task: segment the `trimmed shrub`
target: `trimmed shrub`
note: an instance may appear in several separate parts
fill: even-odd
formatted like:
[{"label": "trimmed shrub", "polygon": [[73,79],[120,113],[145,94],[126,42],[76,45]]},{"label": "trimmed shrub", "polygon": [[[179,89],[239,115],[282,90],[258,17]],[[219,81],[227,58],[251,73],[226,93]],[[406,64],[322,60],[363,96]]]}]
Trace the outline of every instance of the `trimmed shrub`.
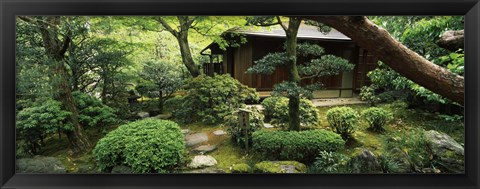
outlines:
[{"label": "trimmed shrub", "polygon": [[327,120],[332,130],[337,133],[341,135],[343,139],[347,139],[351,137],[351,135],[355,130],[356,125],[358,121],[359,116],[357,112],[351,108],[349,107],[336,107],[328,110],[326,114]]},{"label": "trimmed shrub", "polygon": [[273,160],[294,160],[302,162],[312,162],[319,153],[323,151],[337,151],[343,148],[345,143],[339,135],[330,131],[322,130],[309,130],[307,131],[258,131],[253,134],[253,151],[264,159]]},{"label": "trimmed shrub", "polygon": [[373,107],[372,107],[362,111],[363,118],[368,122],[368,123],[371,129],[378,132],[384,131],[384,127],[387,123],[389,120],[393,119],[393,118],[392,114],[388,111],[381,108]]},{"label": "trimmed shrub", "polygon": [[110,126],[118,122],[117,116],[115,114],[115,110],[104,104],[98,99],[94,97],[87,94],[82,93],[78,91],[72,93],[74,98],[76,106],[79,112],[79,120],[81,125],[88,128],[91,127],[97,127],[101,128],[105,130],[105,127]]},{"label": "trimmed shrub", "polygon": [[[274,97],[269,97],[263,100],[261,104],[264,108],[264,113],[267,120],[270,120],[271,123],[280,126],[284,128],[288,125],[289,121],[289,115],[288,111],[289,109],[288,105],[289,99],[285,97],[273,96]],[[300,101],[300,122],[301,126],[314,126],[319,124],[318,111],[317,109],[310,100],[303,98]]]},{"label": "trimmed shrub", "polygon": [[319,153],[319,155],[315,158],[315,162],[309,167],[309,172],[312,173],[341,173],[346,172],[346,166],[348,162],[348,157],[340,153],[336,152],[331,152],[323,151]]},{"label": "trimmed shrub", "polygon": [[223,118],[244,105],[244,102],[249,101],[258,101],[259,97],[255,90],[242,84],[237,80],[226,74],[216,75],[213,77],[201,75],[186,81],[184,88],[187,92],[181,101],[181,105],[174,112],[174,116],[180,121],[186,123],[191,123],[196,121],[200,121],[206,124],[214,124],[223,121]]},{"label": "trimmed shrub", "polygon": [[[238,145],[242,147],[245,147],[245,129],[240,126],[238,115],[236,111],[229,115],[224,118],[224,123],[227,127],[227,131],[231,136],[232,141]],[[253,145],[252,144],[252,133],[260,129],[264,126],[264,122],[263,121],[264,117],[256,107],[255,107],[246,108],[252,112],[249,117],[250,119],[250,124],[249,129],[247,134],[249,135],[249,146]]]},{"label": "trimmed shrub", "polygon": [[153,119],[145,119],[123,125],[112,131],[99,141],[93,151],[93,154],[102,171],[110,171],[115,165],[124,165],[132,168],[137,173],[151,173],[155,172],[162,173],[168,172],[181,163],[184,157],[185,146],[184,137],[178,125],[172,121]]}]

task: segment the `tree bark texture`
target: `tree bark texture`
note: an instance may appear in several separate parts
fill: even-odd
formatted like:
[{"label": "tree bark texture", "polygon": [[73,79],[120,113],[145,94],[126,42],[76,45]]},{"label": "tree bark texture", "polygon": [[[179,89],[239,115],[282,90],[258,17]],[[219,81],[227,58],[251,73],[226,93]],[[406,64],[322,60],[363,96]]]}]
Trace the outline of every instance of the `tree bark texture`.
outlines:
[{"label": "tree bark texture", "polygon": [[72,131],[66,132],[68,138],[74,152],[78,153],[87,151],[91,146],[87,137],[84,133],[83,128],[79,122],[79,114],[74,102],[68,78],[68,74],[65,65],[65,53],[71,42],[70,36],[65,36],[62,42],[58,37],[58,32],[57,28],[60,23],[60,17],[56,16],[51,16],[49,17],[45,17],[45,20],[37,21],[39,26],[47,55],[52,61],[49,66],[52,73],[55,77],[53,84],[57,91],[56,97],[62,104],[66,110],[70,112],[69,120],[73,126]]},{"label": "tree bark texture", "polygon": [[[301,19],[291,17],[289,20],[289,24],[287,29],[285,30],[286,34],[286,51],[289,58],[289,63],[287,63],[288,76],[289,76],[288,80],[291,82],[295,82],[298,86],[300,83],[300,78],[297,67],[297,35],[298,31],[301,21]],[[289,95],[289,130],[293,130],[300,131],[300,99],[299,95]]]},{"label": "tree bark texture", "polygon": [[464,30],[450,30],[445,32],[444,32],[441,37],[437,42],[437,44],[441,47],[451,51],[455,51],[459,49],[464,49]]},{"label": "tree bark texture", "polygon": [[400,74],[418,84],[444,97],[460,104],[464,106],[464,77],[458,75],[427,60],[397,41],[384,29],[379,27],[363,16],[310,16],[304,18],[320,22],[329,25],[349,37],[356,42],[362,47],[374,53],[386,64],[391,68]]}]

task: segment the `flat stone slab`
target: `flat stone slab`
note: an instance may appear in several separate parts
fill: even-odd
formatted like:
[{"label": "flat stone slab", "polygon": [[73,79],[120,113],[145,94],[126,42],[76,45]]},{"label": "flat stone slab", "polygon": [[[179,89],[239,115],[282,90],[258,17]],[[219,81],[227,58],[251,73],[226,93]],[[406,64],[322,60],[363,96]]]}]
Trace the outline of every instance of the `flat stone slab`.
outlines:
[{"label": "flat stone slab", "polygon": [[60,160],[54,157],[36,156],[32,158],[23,158],[19,159],[16,161],[17,173],[65,173],[67,172],[65,167],[61,162]]},{"label": "flat stone slab", "polygon": [[264,123],[264,127],[267,128],[273,128],[274,126],[268,123]]},{"label": "flat stone slab", "polygon": [[221,169],[214,168],[208,167],[209,168],[198,169],[185,172],[183,173],[225,173],[225,171]]},{"label": "flat stone slab", "polygon": [[212,156],[206,155],[198,155],[194,157],[192,161],[187,167],[192,168],[197,168],[208,167],[216,165],[217,163],[216,158],[215,160]]},{"label": "flat stone slab", "polygon": [[190,130],[188,129],[183,129],[181,130],[182,134],[186,135],[190,133]]},{"label": "flat stone slab", "polygon": [[207,133],[203,132],[201,133],[192,134],[185,136],[186,144],[186,146],[190,147],[208,141],[208,137]]},{"label": "flat stone slab", "polygon": [[150,117],[149,113],[147,112],[139,112],[138,111],[137,116],[141,118],[139,119],[144,119]]},{"label": "flat stone slab", "polygon": [[217,149],[217,146],[215,145],[203,145],[199,146],[193,150],[195,152],[201,154],[203,154],[211,152]]},{"label": "flat stone slab", "polygon": [[168,114],[161,114],[154,116],[154,118],[159,119],[169,119],[173,116],[172,115],[171,113],[166,113]]},{"label": "flat stone slab", "polygon": [[225,131],[221,130],[217,130],[213,132],[214,135],[219,136],[227,134]]}]

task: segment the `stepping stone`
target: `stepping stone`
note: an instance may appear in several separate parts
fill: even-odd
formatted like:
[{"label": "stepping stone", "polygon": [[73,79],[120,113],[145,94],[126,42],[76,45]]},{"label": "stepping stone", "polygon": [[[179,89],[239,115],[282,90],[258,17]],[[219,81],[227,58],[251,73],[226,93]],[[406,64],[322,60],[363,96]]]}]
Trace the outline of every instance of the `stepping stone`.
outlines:
[{"label": "stepping stone", "polygon": [[188,129],[183,129],[181,130],[182,134],[186,135],[190,133],[190,130]]},{"label": "stepping stone", "polygon": [[217,164],[217,162],[212,156],[206,155],[198,155],[194,157],[192,161],[187,167],[192,168],[197,168],[208,167],[213,166]]},{"label": "stepping stone", "polygon": [[151,115],[147,112],[138,112],[137,115],[140,119],[144,119],[149,117]]},{"label": "stepping stone", "polygon": [[221,130],[217,130],[212,133],[217,136],[225,135],[227,133],[225,131]]},{"label": "stepping stone", "polygon": [[198,147],[193,150],[195,152],[203,155],[204,154],[215,150],[216,149],[217,149],[216,145],[202,145]]},{"label": "stepping stone", "polygon": [[166,113],[168,114],[159,114],[154,117],[154,118],[161,119],[169,119],[173,116],[172,115],[171,113]]},{"label": "stepping stone", "polygon": [[264,123],[264,127],[267,128],[274,128],[274,126],[268,123]]},{"label": "stepping stone", "polygon": [[186,144],[188,147],[194,146],[201,143],[208,141],[208,135],[204,132],[200,133],[192,134],[185,136]]},{"label": "stepping stone", "polygon": [[225,173],[225,171],[221,169],[208,167],[209,168],[198,169],[185,172],[183,173]]}]

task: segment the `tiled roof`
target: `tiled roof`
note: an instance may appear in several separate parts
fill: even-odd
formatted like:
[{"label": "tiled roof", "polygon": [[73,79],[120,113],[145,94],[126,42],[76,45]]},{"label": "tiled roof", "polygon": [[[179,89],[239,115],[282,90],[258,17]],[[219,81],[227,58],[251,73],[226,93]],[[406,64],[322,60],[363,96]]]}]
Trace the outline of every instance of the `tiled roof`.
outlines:
[{"label": "tiled roof", "polygon": [[[332,28],[330,32],[325,34],[319,31],[318,31],[317,27],[308,25],[302,24],[299,29],[297,36],[297,38],[304,39],[319,39],[342,40],[351,40],[351,39],[340,32]],[[276,37],[286,37],[285,31],[279,26],[273,26],[267,28],[265,27],[260,29],[254,30],[244,30],[246,29],[232,30],[231,32],[243,33],[243,34],[255,36]]]}]

